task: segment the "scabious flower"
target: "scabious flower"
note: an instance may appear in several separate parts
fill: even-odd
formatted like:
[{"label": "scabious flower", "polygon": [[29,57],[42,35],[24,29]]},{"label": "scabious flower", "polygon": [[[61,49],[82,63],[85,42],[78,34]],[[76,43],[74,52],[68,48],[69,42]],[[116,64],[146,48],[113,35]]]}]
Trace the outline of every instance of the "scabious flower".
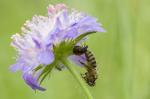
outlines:
[{"label": "scabious flower", "polygon": [[34,90],[39,90],[43,91],[46,89],[40,86],[40,79],[41,77],[41,82],[43,81],[45,77],[49,74],[53,67],[59,67],[61,63],[62,64],[63,64],[63,60],[68,59],[68,58],[72,60],[76,63],[80,65],[81,65],[79,61],[80,60],[85,61],[84,56],[77,56],[73,55],[72,50],[74,45],[79,44],[84,40],[87,35],[97,31],[98,32],[102,32],[106,31],[101,27],[101,24],[97,23],[97,19],[93,17],[89,16],[84,13],[78,12],[75,10],[69,10],[67,6],[64,4],[59,4],[55,5],[50,5],[48,8],[48,15],[46,16],[35,16],[31,19],[33,20],[26,21],[24,25],[21,30],[21,33],[18,33],[12,36],[12,40],[11,45],[16,49],[18,53],[16,61],[16,64],[14,64],[10,67],[12,71],[18,71],[18,70],[22,71],[22,76],[25,82]]}]

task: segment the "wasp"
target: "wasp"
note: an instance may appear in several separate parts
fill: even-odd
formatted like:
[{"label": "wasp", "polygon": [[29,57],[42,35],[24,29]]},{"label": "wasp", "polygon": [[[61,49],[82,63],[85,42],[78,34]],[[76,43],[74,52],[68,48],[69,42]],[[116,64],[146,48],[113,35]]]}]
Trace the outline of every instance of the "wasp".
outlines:
[{"label": "wasp", "polygon": [[86,82],[89,86],[94,86],[95,84],[95,82],[97,78],[97,72],[96,67],[97,67],[95,58],[92,52],[87,49],[89,47],[87,46],[74,46],[73,51],[74,54],[77,55],[83,55],[84,54],[86,58],[86,63],[80,61],[81,64],[86,67],[87,71],[85,74],[81,74],[81,75]]}]

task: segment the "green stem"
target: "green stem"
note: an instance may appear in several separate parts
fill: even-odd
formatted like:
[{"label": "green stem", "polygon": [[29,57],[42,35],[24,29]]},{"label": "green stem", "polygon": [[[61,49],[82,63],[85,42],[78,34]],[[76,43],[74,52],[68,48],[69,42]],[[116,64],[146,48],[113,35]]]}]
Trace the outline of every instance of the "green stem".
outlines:
[{"label": "green stem", "polygon": [[81,77],[72,64],[68,61],[64,60],[63,62],[66,67],[68,68],[71,73],[76,79],[79,83],[81,87],[85,93],[87,95],[88,99],[93,99],[93,97],[88,89],[86,84]]}]

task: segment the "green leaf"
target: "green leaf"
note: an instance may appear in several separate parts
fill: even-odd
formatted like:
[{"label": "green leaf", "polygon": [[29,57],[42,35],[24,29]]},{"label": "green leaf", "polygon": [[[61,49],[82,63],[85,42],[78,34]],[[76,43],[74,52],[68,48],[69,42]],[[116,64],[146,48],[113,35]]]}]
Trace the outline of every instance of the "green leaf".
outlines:
[{"label": "green leaf", "polygon": [[41,69],[42,67],[43,69],[43,65],[40,65],[34,69],[35,72]]},{"label": "green leaf", "polygon": [[[49,73],[49,74],[55,65],[58,63],[55,61],[54,62],[48,65],[43,70],[39,77],[38,80],[40,80],[40,85]],[[41,78],[41,81],[40,78]],[[42,77],[43,76],[43,77]],[[42,77],[42,78],[41,77]]]},{"label": "green leaf", "polygon": [[78,42],[86,36],[97,32],[95,31],[91,32],[88,32],[80,35],[74,40],[74,44],[78,43]]}]

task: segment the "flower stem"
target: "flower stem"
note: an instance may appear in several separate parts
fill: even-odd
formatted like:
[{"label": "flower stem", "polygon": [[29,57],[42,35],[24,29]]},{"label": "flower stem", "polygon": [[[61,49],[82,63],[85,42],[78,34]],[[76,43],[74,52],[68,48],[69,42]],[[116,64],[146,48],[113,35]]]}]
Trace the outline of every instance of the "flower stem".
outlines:
[{"label": "flower stem", "polygon": [[64,60],[63,62],[66,67],[68,68],[71,73],[76,79],[85,93],[86,94],[88,98],[86,99],[93,99],[93,97],[88,89],[86,84],[76,70],[72,64],[68,61]]}]

